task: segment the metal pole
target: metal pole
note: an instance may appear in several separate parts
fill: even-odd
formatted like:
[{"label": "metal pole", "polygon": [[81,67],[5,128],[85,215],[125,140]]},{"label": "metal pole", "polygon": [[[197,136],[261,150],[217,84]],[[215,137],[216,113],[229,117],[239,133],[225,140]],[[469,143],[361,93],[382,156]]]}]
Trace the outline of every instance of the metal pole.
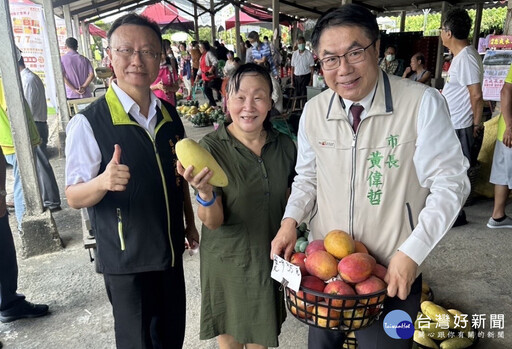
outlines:
[{"label": "metal pole", "polygon": [[69,116],[65,87],[61,65],[59,47],[54,16],[52,0],[42,0],[45,20],[47,28],[52,67],[55,75],[55,82],[58,104],[58,112],[60,116],[61,126],[61,133],[65,130],[70,117]]},{"label": "metal pole", "polygon": [[210,0],[210,8],[211,26],[211,44],[212,42],[212,45],[216,38],[216,27],[215,23],[214,4],[214,0]]},{"label": "metal pole", "polygon": [[245,61],[246,57],[241,57],[242,47],[243,43],[240,38],[240,10],[239,6],[235,6],[235,31],[236,41],[237,55],[242,61],[243,62]]},{"label": "metal pole", "polygon": [[476,6],[476,12],[474,25],[473,36],[473,43],[472,43],[475,48],[478,49],[479,33],[480,35],[482,17],[483,9],[483,3],[477,3]]}]

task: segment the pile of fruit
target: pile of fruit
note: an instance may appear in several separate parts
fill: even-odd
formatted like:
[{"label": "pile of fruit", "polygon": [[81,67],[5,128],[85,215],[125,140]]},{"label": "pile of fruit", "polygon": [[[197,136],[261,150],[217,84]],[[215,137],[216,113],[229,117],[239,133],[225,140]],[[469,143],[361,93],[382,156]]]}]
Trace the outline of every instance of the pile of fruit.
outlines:
[{"label": "pile of fruit", "polygon": [[187,119],[196,114],[200,111],[198,109],[199,105],[199,101],[186,101],[182,100],[178,102],[178,107],[177,105],[176,109],[180,117],[186,117]]},{"label": "pile of fruit", "polygon": [[209,106],[209,103],[205,103],[201,105],[199,105],[198,101],[187,101],[176,107],[176,108],[180,117],[184,117],[190,121],[195,125],[200,127],[209,126],[214,122],[223,122],[225,119],[225,115],[221,110],[214,107]]},{"label": "pile of fruit", "polygon": [[[426,300],[421,303],[421,312],[419,312],[414,325],[415,330],[414,335],[414,344],[413,348],[456,349],[470,348],[475,344],[478,338],[476,331],[471,326],[471,320],[467,314],[463,314],[460,310],[454,309],[447,309],[429,300]],[[429,287],[424,282],[422,290],[424,295],[425,291]]]},{"label": "pile of fruit", "polygon": [[349,331],[369,326],[382,312],[382,304],[386,297],[387,284],[383,280],[387,270],[384,266],[380,265],[361,242],[355,240],[348,234],[340,230],[333,230],[327,234],[324,240],[315,240],[303,247],[303,242],[296,244],[296,249],[301,250],[305,247],[303,252],[297,252],[292,255],[290,262],[298,266],[302,274],[300,290],[296,292],[288,288],[286,289],[287,305],[292,314],[301,321],[314,326]]}]

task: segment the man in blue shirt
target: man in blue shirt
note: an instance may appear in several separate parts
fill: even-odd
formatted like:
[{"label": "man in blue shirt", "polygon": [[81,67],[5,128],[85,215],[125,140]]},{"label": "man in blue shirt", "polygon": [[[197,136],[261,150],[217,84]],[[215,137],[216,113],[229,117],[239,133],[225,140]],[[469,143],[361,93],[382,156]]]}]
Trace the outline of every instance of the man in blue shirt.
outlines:
[{"label": "man in blue shirt", "polygon": [[255,31],[251,31],[248,36],[248,39],[252,46],[252,56],[250,62],[265,66],[272,74],[275,78],[279,78],[278,71],[273,59],[271,49],[269,45],[262,43],[259,39],[259,34]]}]

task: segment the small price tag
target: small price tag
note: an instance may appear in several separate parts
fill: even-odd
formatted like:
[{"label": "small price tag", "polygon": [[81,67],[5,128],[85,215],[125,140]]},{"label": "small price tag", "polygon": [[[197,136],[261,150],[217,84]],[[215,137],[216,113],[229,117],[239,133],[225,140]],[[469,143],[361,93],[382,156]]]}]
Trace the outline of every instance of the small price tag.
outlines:
[{"label": "small price tag", "polygon": [[271,277],[275,280],[281,283],[284,287],[288,287],[298,293],[301,280],[301,275],[300,268],[297,266],[288,262],[282,258],[274,254],[274,261],[271,273]]}]

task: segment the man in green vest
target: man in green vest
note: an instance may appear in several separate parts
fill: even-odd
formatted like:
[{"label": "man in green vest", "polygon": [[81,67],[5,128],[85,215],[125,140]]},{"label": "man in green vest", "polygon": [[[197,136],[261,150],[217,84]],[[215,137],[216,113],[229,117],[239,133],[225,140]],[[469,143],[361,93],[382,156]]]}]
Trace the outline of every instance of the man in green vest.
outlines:
[{"label": "man in green vest", "polygon": [[66,196],[72,208],[87,208],[96,240],[98,269],[104,276],[107,293],[113,309],[117,348],[181,348],[184,340],[185,320],[185,288],[182,259],[185,237],[191,242],[198,241],[198,233],[195,227],[188,186],[177,173],[175,143],[184,137],[184,128],[174,106],[157,98],[149,89],[158,74],[162,49],[161,33],[157,24],[135,14],[129,14],[115,20],[107,34],[109,46],[107,51],[117,78],[103,96],[73,118],[67,128],[66,153]]}]

